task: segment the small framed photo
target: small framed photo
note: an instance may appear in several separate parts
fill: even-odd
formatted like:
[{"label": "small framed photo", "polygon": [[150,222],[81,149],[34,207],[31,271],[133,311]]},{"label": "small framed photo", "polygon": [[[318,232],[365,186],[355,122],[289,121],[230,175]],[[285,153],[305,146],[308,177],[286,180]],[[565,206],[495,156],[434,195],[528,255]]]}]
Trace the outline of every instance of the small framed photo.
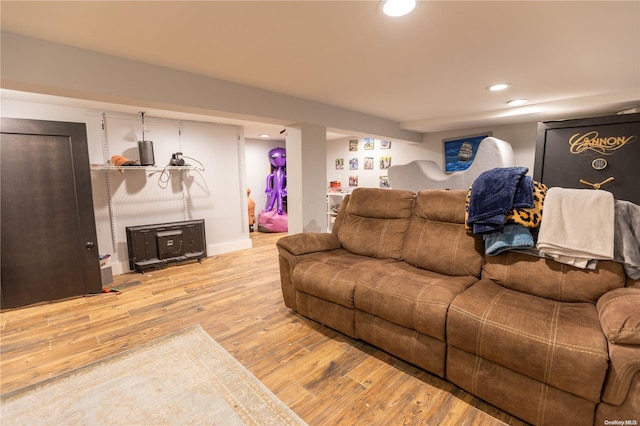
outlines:
[{"label": "small framed photo", "polygon": [[358,185],[358,176],[356,175],[354,176],[350,176],[349,179],[349,186],[352,187],[357,187]]},{"label": "small framed photo", "polygon": [[379,181],[379,187],[382,188],[390,188],[390,184],[389,181],[388,176],[380,176]]},{"label": "small framed photo", "polygon": [[353,152],[357,152],[358,150],[359,143],[358,139],[353,139],[349,140],[349,151]]},{"label": "small framed photo", "polygon": [[372,150],[375,148],[374,139],[372,138],[365,138],[364,141],[364,149],[367,150]]},{"label": "small framed photo", "polygon": [[381,156],[380,159],[380,168],[381,170],[390,168],[391,166],[391,156]]},{"label": "small framed photo", "polygon": [[390,149],[391,147],[391,141],[389,140],[381,140],[380,143],[380,149]]},{"label": "small framed photo", "polygon": [[343,170],[344,168],[344,158],[336,158],[335,163],[335,169],[338,170]]},{"label": "small framed photo", "polygon": [[354,157],[349,160],[349,170],[358,170],[359,163],[357,158]]},{"label": "small framed photo", "polygon": [[374,166],[374,158],[372,157],[365,157],[364,160],[364,169],[367,170],[373,170]]},{"label": "small framed photo", "polygon": [[491,136],[491,133],[486,133],[482,134],[443,140],[443,146],[445,170],[446,173],[451,173],[465,170],[473,163],[479,145],[486,137]]}]

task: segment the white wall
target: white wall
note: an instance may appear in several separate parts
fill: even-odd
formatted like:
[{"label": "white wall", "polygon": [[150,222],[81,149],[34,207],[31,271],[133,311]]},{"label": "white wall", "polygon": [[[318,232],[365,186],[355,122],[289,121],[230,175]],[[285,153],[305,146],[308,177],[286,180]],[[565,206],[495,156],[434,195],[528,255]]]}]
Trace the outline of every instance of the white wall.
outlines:
[{"label": "white wall", "polygon": [[[431,160],[443,167],[444,160],[443,147],[443,140],[458,137],[491,132],[493,136],[510,143],[514,151],[515,165],[529,167],[529,175],[532,175],[535,156],[536,134],[537,123],[522,124],[496,127],[489,129],[474,129],[426,134],[422,143],[415,144],[391,140],[391,149],[380,149],[380,139],[374,139],[374,150],[364,150],[364,137],[345,138],[328,141],[327,146],[327,187],[330,181],[337,180],[341,181],[343,190],[349,192],[356,187],[349,186],[349,177],[358,176],[358,187],[380,187],[380,176],[386,176],[388,171],[380,168],[379,160],[381,156],[391,156],[391,165],[406,164],[414,160]],[[373,157],[373,170],[364,170],[365,157]],[[349,139],[358,139],[358,151],[349,151]],[[358,159],[358,170],[349,170],[349,161],[352,157]],[[336,160],[340,158],[344,159],[344,169],[336,170]]]},{"label": "white wall", "polygon": [[[145,139],[153,141],[156,166],[168,165],[172,153],[179,151],[201,162],[205,170],[154,172],[144,170],[108,171],[92,171],[92,187],[99,252],[112,254],[113,274],[129,271],[125,226],[149,224],[203,218],[205,223],[208,256],[251,247],[247,222],[244,134],[241,128],[234,126],[173,120],[145,116]],[[142,128],[140,115],[98,111],[64,106],[2,99],[2,115],[7,117],[78,122],[86,123],[90,163],[104,165],[106,160],[116,153],[138,161],[137,140],[141,138]],[[104,152],[102,124],[104,118],[109,152]],[[108,176],[111,189],[111,209],[114,216],[109,215]],[[186,159],[187,163],[199,167],[198,163],[191,159]],[[114,225],[115,245],[112,236],[112,221]]]}]

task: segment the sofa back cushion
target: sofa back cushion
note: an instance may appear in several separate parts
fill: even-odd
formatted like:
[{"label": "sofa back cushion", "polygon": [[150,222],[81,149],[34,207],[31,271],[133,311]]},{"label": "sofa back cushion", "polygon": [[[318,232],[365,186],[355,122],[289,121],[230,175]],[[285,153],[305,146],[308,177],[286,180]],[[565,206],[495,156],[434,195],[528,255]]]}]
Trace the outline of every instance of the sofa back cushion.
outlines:
[{"label": "sofa back cushion", "polygon": [[340,212],[340,224],[337,234],[343,248],[352,253],[382,259],[389,258],[400,260],[402,255],[403,243],[412,214],[412,209],[415,197],[415,193],[409,191],[374,188],[356,188],[349,197],[348,204]]},{"label": "sofa back cushion", "polygon": [[592,271],[578,268],[557,262],[553,260],[513,251],[507,251],[495,256],[486,256],[483,265],[482,277],[487,278],[504,287],[534,295],[563,302],[596,302],[605,293],[615,288],[624,287],[625,283],[625,274],[621,264],[611,261],[598,261],[598,268]]},{"label": "sofa back cushion", "polygon": [[424,190],[417,193],[413,214],[405,240],[403,252],[403,260],[415,267],[451,276],[480,276],[484,246],[482,239],[467,233],[464,226],[465,216],[465,198],[467,194],[467,190]]}]

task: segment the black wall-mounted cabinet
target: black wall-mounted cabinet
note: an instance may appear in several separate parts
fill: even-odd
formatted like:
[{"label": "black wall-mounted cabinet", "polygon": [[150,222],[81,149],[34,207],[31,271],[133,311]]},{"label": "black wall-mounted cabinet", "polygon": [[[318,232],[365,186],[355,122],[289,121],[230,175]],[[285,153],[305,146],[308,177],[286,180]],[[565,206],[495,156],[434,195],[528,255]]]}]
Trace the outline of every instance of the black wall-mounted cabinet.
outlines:
[{"label": "black wall-mounted cabinet", "polygon": [[536,152],[533,178],[550,187],[583,188],[590,189],[599,184],[613,178],[610,182],[601,185],[601,189],[609,191],[618,199],[640,204],[640,113],[610,116],[538,123]]},{"label": "black wall-mounted cabinet", "polygon": [[0,142],[1,216],[1,308],[12,308],[42,302],[101,292],[101,278],[93,206],[86,131],[86,124],[2,118]]}]

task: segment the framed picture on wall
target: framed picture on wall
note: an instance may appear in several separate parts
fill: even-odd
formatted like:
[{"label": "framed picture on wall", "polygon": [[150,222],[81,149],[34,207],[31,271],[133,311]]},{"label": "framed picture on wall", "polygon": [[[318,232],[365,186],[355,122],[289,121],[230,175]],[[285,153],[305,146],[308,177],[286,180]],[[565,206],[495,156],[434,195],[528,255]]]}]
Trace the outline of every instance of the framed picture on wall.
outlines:
[{"label": "framed picture on wall", "polygon": [[374,166],[374,158],[372,157],[365,157],[364,160],[364,169],[367,170],[373,170]]},{"label": "framed picture on wall", "polygon": [[356,139],[351,139],[353,140],[349,140],[349,151],[353,151],[357,152],[358,150],[358,140]]},{"label": "framed picture on wall", "polygon": [[340,170],[344,169],[344,158],[336,158],[335,162],[335,166],[336,170]]},{"label": "framed picture on wall", "polygon": [[373,150],[374,148],[374,139],[372,138],[365,138],[364,141],[364,149],[367,150]]},{"label": "framed picture on wall", "polygon": [[358,164],[359,166],[358,159],[359,158],[351,158],[349,161],[349,169],[352,170],[358,170]]},{"label": "framed picture on wall", "polygon": [[391,147],[391,141],[389,140],[381,140],[380,143],[380,148],[383,149],[390,149]]},{"label": "framed picture on wall", "polygon": [[388,169],[391,165],[391,156],[381,156],[380,159],[380,169]]},{"label": "framed picture on wall", "polygon": [[352,187],[357,187],[358,185],[358,176],[350,176],[349,179],[349,186]]},{"label": "framed picture on wall", "polygon": [[388,176],[380,176],[379,181],[379,187],[382,188],[390,188],[390,184],[389,181]]},{"label": "framed picture on wall", "polygon": [[479,135],[475,135],[443,140],[443,146],[445,170],[446,173],[451,173],[465,170],[473,163],[478,147],[483,139],[491,135],[491,133],[484,133]]}]

